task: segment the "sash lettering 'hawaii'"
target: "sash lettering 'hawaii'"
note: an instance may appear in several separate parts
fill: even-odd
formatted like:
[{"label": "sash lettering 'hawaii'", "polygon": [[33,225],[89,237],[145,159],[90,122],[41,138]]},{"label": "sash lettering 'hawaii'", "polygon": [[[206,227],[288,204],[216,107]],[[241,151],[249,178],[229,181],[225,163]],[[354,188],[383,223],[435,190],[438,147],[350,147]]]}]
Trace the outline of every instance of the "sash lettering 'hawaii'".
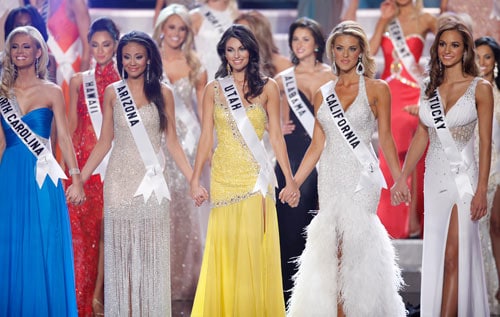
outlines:
[{"label": "sash lettering 'hawaii'", "polygon": [[253,192],[260,191],[264,197],[269,189],[269,185],[273,185],[273,187],[277,187],[277,182],[273,167],[265,149],[262,143],[259,139],[249,118],[247,117],[245,108],[231,77],[220,78],[219,81],[225,95],[228,107],[238,127],[239,131],[260,167],[259,173]]},{"label": "sash lettering 'hawaii'", "polygon": [[323,102],[328,108],[335,125],[345,141],[363,168],[358,185],[355,190],[356,192],[364,188],[368,188],[376,185],[382,188],[388,188],[384,177],[380,169],[378,160],[371,146],[369,147],[357,136],[356,132],[346,116],[342,106],[335,92],[335,86],[336,82],[331,81],[320,88],[323,96]]},{"label": "sash lettering 'hawaii'", "polygon": [[398,55],[404,66],[409,73],[418,84],[421,85],[423,77],[419,70],[418,66],[415,59],[408,46],[402,29],[397,18],[395,18],[389,23],[388,27],[389,37],[393,43],[394,49]]},{"label": "sash lettering 'hawaii'", "polygon": [[312,138],[314,125],[314,116],[306,105],[301,98],[298,90],[296,81],[294,73],[294,67],[284,70],[281,74],[286,95],[288,103],[290,107],[310,137]]},{"label": "sash lettering 'hawaii'", "polygon": [[[145,204],[154,190],[159,205],[163,198],[170,200],[170,193],[165,178],[163,174],[165,161],[163,157],[158,157],[151,143],[149,136],[143,123],[136,105],[125,81],[121,80],[113,84],[118,99],[119,99],[124,115],[134,139],[137,149],[140,154],[147,172],[133,197],[143,195]],[[159,155],[163,154],[160,149]]]},{"label": "sash lettering 'hawaii'", "polygon": [[220,34],[223,34],[226,28],[224,26],[217,18],[213,13],[207,6],[204,5],[199,8],[202,14],[211,24],[214,28],[220,32]]},{"label": "sash lettering 'hawaii'", "polygon": [[40,188],[41,188],[48,174],[52,181],[57,187],[59,179],[67,179],[67,178],[64,172],[53,156],[50,148],[46,147],[43,141],[32,131],[28,125],[23,122],[17,104],[14,100],[12,101],[4,97],[0,97],[0,109],[3,117],[12,130],[37,159],[36,168],[36,180]]},{"label": "sash lettering 'hawaii'", "polygon": [[[97,86],[95,78],[95,70],[90,70],[82,73],[83,81],[83,90],[88,113],[97,139],[99,139],[101,133],[102,121],[102,115],[100,102],[98,97]],[[94,172],[93,175],[100,174],[101,180],[102,182],[104,180],[106,168],[109,160],[109,156],[111,151],[109,151]]]},{"label": "sash lettering 'hawaii'", "polygon": [[469,146],[473,145],[473,137],[462,153],[460,153],[447,126],[444,109],[437,90],[435,90],[429,99],[430,114],[433,120],[433,124],[446,156],[449,162],[452,171],[455,175],[454,179],[460,196],[463,199],[466,193],[474,195],[470,179],[467,171],[470,165],[473,161],[470,153],[474,151],[468,151]]}]

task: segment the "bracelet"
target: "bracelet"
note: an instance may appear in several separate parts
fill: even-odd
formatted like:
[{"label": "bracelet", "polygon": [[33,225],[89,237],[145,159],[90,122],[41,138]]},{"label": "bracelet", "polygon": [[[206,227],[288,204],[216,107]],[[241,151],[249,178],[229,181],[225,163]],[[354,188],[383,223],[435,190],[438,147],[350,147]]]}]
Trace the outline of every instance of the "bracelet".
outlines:
[{"label": "bracelet", "polygon": [[81,173],[79,168],[77,167],[78,168],[73,168],[69,169],[69,175],[72,176],[76,174],[80,174]]}]

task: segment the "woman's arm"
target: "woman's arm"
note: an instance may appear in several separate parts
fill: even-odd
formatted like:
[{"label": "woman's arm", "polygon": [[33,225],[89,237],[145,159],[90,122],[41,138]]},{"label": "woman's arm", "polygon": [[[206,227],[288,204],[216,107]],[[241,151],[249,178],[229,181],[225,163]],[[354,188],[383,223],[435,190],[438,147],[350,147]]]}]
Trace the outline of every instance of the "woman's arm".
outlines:
[{"label": "woman's arm", "polygon": [[82,177],[85,182],[88,179],[109,151],[111,147],[114,136],[114,128],[113,109],[116,96],[113,85],[109,85],[105,90],[103,104],[103,116],[100,136],[85,165],[82,170]]},{"label": "woman's arm", "polygon": [[178,140],[177,134],[176,132],[175,107],[173,95],[171,89],[166,86],[167,85],[162,85],[162,93],[165,104],[165,113],[167,122],[166,137],[166,146],[169,152],[177,165],[181,171],[188,181],[190,181],[193,173],[192,168],[185,153],[182,148]]},{"label": "woman's arm", "polygon": [[3,129],[3,128],[0,124],[0,163],[1,163],[4,151],[5,151],[6,146],[6,142],[5,135]]},{"label": "woman's arm", "polygon": [[369,43],[370,49],[371,56],[375,56],[380,46],[383,35],[389,22],[396,17],[396,13],[397,9],[395,3],[392,1],[386,0],[380,4],[380,12],[381,14]]},{"label": "woman's arm", "polygon": [[212,151],[213,143],[213,134],[214,124],[213,120],[214,110],[214,81],[212,81],[205,87],[201,107],[203,107],[203,115],[201,125],[201,135],[198,144],[195,162],[193,170],[193,174],[190,182],[192,199],[193,198],[198,206],[204,201],[208,199],[208,194],[205,189],[200,186],[199,181],[203,168]]},{"label": "woman's arm", "polygon": [[[316,117],[314,126],[312,139],[310,144],[294,177],[297,184],[300,187],[315,167],[320,157],[325,145],[325,135],[323,130]],[[314,107],[315,117],[317,114],[317,112],[323,102],[323,96],[320,90],[315,93],[314,100]]]},{"label": "woman's arm", "polygon": [[293,178],[289,161],[287,149],[281,128],[280,103],[280,98],[278,86],[273,79],[269,78],[264,88],[267,96],[267,102],[266,106],[268,117],[268,129],[270,141],[281,169],[286,181],[286,185],[280,194],[280,199],[289,203],[291,207],[295,207],[298,205],[299,199],[291,200],[293,197],[297,197],[300,193],[296,184]]},{"label": "woman's arm", "polygon": [[78,121],[77,107],[77,103],[78,99],[80,86],[82,85],[83,78],[81,73],[76,73],[71,79],[69,85],[69,93],[68,118],[68,122],[70,134],[72,137],[77,127]]},{"label": "woman's arm", "polygon": [[285,92],[283,81],[283,76],[276,76],[275,79],[278,85],[280,96],[280,121],[282,133],[284,135],[290,134],[295,130],[295,126],[292,120],[290,120],[290,110]]},{"label": "woman's arm", "polygon": [[195,87],[196,92],[197,110],[198,118],[200,122],[202,121],[203,113],[203,108],[202,106],[204,89],[207,83],[207,78],[208,78],[206,70],[203,71],[199,73]]},{"label": "woman's arm", "polygon": [[493,97],[491,84],[485,80],[481,80],[476,87],[476,103],[478,118],[479,152],[479,168],[478,181],[476,191],[471,203],[471,220],[478,220],[486,214],[487,210],[487,203],[486,198],[491,159],[492,128],[493,112]]}]

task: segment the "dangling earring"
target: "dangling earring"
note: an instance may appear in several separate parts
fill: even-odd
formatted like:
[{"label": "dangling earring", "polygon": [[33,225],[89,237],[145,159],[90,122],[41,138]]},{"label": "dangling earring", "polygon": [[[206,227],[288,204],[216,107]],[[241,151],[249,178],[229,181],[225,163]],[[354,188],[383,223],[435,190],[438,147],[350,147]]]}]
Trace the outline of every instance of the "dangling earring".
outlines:
[{"label": "dangling earring", "polygon": [[496,62],[494,66],[493,72],[494,76],[494,78],[497,78],[498,76],[498,63]]},{"label": "dangling earring", "polygon": [[332,72],[334,75],[338,75],[337,71],[337,67],[335,61],[336,60],[334,60],[331,67],[332,67]]},{"label": "dangling earring", "polygon": [[314,48],[314,52],[316,53],[320,51],[319,50],[316,46],[316,48]]},{"label": "dangling earring", "polygon": [[36,58],[35,63],[35,72],[37,79],[39,76],[39,58]]},{"label": "dangling earring", "polygon": [[124,81],[125,79],[125,71],[123,65],[122,67],[121,76]]},{"label": "dangling earring", "polygon": [[149,83],[150,81],[150,62],[147,63],[146,76],[146,82]]},{"label": "dangling earring", "polygon": [[14,79],[16,79],[18,75],[18,69],[16,65],[14,65],[14,72],[13,76],[14,74]]},{"label": "dangling earring", "polygon": [[231,65],[230,67],[229,63],[226,64],[227,76],[231,76],[232,72],[231,71]]},{"label": "dangling earring", "polygon": [[442,73],[443,66],[441,60],[438,60],[439,72]]},{"label": "dangling earring", "polygon": [[362,62],[362,56],[361,54],[358,58],[358,63],[356,67],[356,73],[361,76],[362,75],[364,74],[365,70],[364,66]]}]

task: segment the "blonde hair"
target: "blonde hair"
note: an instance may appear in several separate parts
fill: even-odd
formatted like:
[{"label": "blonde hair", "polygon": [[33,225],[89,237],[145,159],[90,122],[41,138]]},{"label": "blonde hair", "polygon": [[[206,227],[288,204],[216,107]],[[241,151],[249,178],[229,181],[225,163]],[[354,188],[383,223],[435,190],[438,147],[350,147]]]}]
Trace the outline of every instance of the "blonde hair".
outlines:
[{"label": "blonde hair", "polygon": [[14,29],[7,37],[4,49],[2,61],[2,74],[0,88],[0,94],[4,96],[10,96],[11,92],[10,91],[17,77],[17,67],[12,63],[11,50],[12,42],[14,37],[20,34],[30,35],[37,49],[41,49],[41,56],[38,58],[37,77],[43,79],[47,79],[47,67],[49,59],[47,45],[39,31],[35,28],[31,26],[22,26]]},{"label": "blonde hair", "polygon": [[[233,20],[237,17],[238,13],[238,4],[236,0],[227,0],[228,2],[228,8],[231,13],[230,13]],[[205,4],[209,2],[209,0],[200,0],[202,1],[197,1],[200,2],[201,4]]]},{"label": "blonde hair", "polygon": [[201,63],[194,50],[193,49],[194,38],[191,18],[187,9],[184,5],[178,4],[171,4],[160,11],[160,12],[156,21],[153,35],[153,39],[157,42],[158,46],[161,48],[163,44],[163,29],[164,25],[169,18],[174,15],[178,15],[187,27],[187,34],[181,49],[188,65],[190,69],[189,74],[189,80],[193,86],[196,82],[201,69]]},{"label": "blonde hair", "polygon": [[334,44],[337,37],[341,35],[348,35],[356,37],[358,39],[361,51],[361,60],[365,70],[363,75],[370,78],[374,78],[376,66],[374,58],[370,54],[369,43],[366,35],[360,24],[354,21],[344,21],[336,26],[331,32],[327,40],[326,45],[326,53],[328,58],[335,64],[334,53],[332,47]]}]

